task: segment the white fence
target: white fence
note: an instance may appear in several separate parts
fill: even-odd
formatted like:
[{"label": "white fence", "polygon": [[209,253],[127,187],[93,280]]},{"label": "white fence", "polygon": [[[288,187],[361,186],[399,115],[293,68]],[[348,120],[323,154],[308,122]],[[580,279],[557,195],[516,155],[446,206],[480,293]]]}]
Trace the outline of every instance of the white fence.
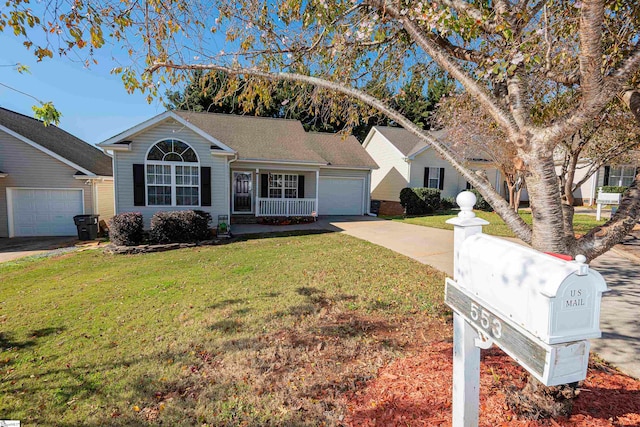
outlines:
[{"label": "white fence", "polygon": [[284,217],[293,216],[311,216],[315,209],[316,199],[289,199],[257,198],[256,211],[256,216],[280,216]]}]

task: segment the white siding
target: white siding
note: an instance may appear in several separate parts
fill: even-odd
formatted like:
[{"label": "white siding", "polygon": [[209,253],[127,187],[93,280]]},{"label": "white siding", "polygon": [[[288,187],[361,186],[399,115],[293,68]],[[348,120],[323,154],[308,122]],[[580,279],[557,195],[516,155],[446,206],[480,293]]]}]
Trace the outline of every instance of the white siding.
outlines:
[{"label": "white siding", "polygon": [[438,156],[433,149],[427,149],[411,160],[410,177],[410,187],[424,187],[424,171],[426,167],[441,168],[445,169],[443,188],[441,195],[442,198],[449,197],[456,197],[461,191],[465,190],[467,181],[446,161]]},{"label": "white siding", "polygon": [[211,196],[212,206],[203,206],[199,208],[211,213],[215,224],[218,215],[224,215],[229,214],[230,200],[228,194],[229,178],[227,167],[227,158],[222,156],[215,156],[211,155],[209,142],[189,129],[171,119],[169,119],[130,138],[131,142],[131,151],[114,151],[114,175],[116,179],[115,191],[116,197],[116,212],[141,212],[145,222],[145,227],[149,226],[151,218],[155,212],[188,209],[194,209],[190,207],[158,207],[134,206],[133,177],[133,164],[144,164],[148,149],[153,145],[163,139],[176,139],[188,143],[197,153],[201,167],[211,167]]},{"label": "white siding", "polygon": [[84,190],[84,200],[85,214],[91,214],[93,205],[91,184],[87,185],[84,180],[75,179],[74,175],[77,171],[71,167],[8,134],[0,131],[0,171],[9,174],[4,178],[0,178],[0,237],[8,237],[7,187],[24,188],[57,189],[74,188]]},{"label": "white siding", "polygon": [[409,182],[409,164],[403,159],[403,155],[380,133],[374,130],[374,133],[365,148],[366,150],[379,166],[379,169],[374,169],[371,174],[371,197],[378,200],[399,201],[399,194],[402,188],[407,187]]}]

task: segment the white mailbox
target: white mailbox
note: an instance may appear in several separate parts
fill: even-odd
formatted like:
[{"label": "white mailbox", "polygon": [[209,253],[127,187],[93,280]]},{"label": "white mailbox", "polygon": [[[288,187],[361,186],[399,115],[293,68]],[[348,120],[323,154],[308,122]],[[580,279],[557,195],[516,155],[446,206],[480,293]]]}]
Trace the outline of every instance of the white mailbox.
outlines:
[{"label": "white mailbox", "polygon": [[515,243],[482,234],[478,234],[465,239],[460,248],[457,270],[457,283],[481,302],[487,303],[505,319],[520,327],[546,344],[564,343],[600,337],[599,321],[602,292],[607,290],[606,283],[599,273],[590,269],[584,262],[566,261]]}]

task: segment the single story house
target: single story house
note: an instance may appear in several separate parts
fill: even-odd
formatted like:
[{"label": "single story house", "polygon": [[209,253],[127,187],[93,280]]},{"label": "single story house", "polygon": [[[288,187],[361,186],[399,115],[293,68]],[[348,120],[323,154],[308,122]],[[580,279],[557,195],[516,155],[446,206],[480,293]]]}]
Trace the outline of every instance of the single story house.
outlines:
[{"label": "single story house", "polygon": [[[621,186],[626,187],[630,186],[637,172],[637,166],[628,164],[626,165],[606,165],[602,167],[573,192],[574,200],[574,205],[593,205],[596,203],[598,188],[604,186]],[[576,169],[576,173],[574,179],[574,183],[582,179],[585,175],[588,169],[587,165],[579,163]],[[560,167],[556,168],[560,171]]]},{"label": "single story house", "polygon": [[185,209],[200,209],[211,213],[215,222],[219,215],[235,216],[237,220],[258,217],[285,217],[323,215],[361,215],[369,213],[371,172],[377,165],[354,137],[335,134],[306,132],[299,121],[293,120],[182,111],[167,111],[97,145],[113,153],[115,181],[115,204],[117,213],[135,211],[143,213],[147,227],[154,212]]},{"label": "single story house", "polygon": [[0,237],[77,235],[77,229],[72,218],[79,214],[99,214],[101,219],[108,219],[114,214],[112,159],[102,151],[53,125],[46,126],[40,121],[7,109],[0,108]]},{"label": "single story house", "polygon": [[[371,199],[383,201],[382,209],[387,213],[401,213],[402,209],[399,205],[399,199],[400,191],[406,187],[423,187],[441,189],[441,197],[455,197],[462,191],[471,187],[465,178],[445,160],[429,145],[407,130],[397,127],[374,126],[370,131],[362,145],[380,167],[372,172],[371,182],[372,188]],[[490,162],[482,159],[469,159],[472,168],[485,170],[487,177],[497,190],[501,192],[502,184],[499,171],[493,167]],[[435,131],[435,135],[442,135],[444,131]]]}]

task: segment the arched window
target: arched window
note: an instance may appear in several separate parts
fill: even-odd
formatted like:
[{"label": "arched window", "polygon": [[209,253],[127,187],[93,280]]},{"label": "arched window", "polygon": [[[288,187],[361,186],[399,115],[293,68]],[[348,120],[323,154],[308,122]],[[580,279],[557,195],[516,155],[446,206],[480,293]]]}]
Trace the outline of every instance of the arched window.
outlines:
[{"label": "arched window", "polygon": [[179,140],[167,139],[157,143],[148,151],[146,161],[147,206],[200,206],[200,169],[197,155],[191,146]]}]

